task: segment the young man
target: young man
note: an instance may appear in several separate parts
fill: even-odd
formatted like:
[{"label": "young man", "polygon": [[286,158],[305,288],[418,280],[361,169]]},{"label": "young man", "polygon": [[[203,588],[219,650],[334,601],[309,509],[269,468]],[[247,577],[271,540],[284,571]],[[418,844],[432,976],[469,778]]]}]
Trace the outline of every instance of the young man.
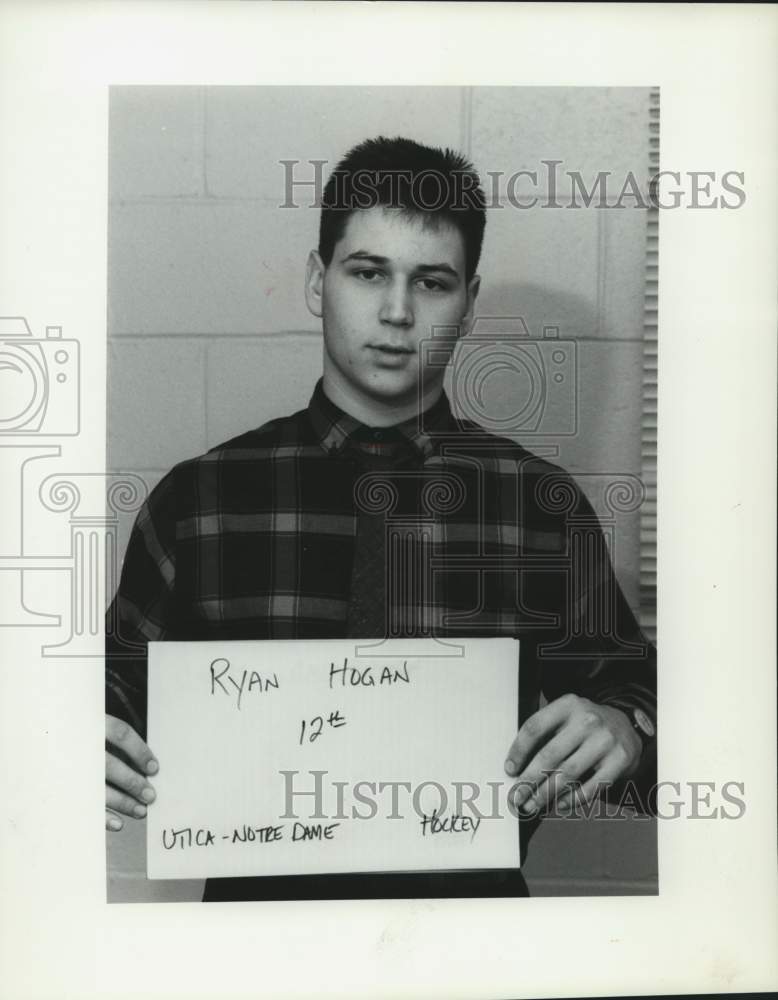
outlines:
[{"label": "young man", "polygon": [[[472,321],[480,283],[477,269],[485,223],[484,200],[476,173],[462,157],[404,140],[379,138],[356,146],[335,169],[324,191],[319,246],[308,259],[305,291],[308,308],[323,321],[323,375],[306,410],[264,425],[175,468],[159,483],[140,512],[128,547],[121,583],[108,617],[106,826],[118,830],[127,816],[142,817],[155,795],[149,780],[159,766],[145,740],[145,645],[149,640],[379,637],[390,634],[456,636],[508,635],[520,638],[521,727],[506,752],[505,771],[518,781],[524,850],[538,812],[580,781],[579,795],[590,798],[601,785],[651,771],[655,712],[655,661],[613,576],[603,538],[588,502],[567,474],[520,447],[454,418],[443,390],[446,360]],[[411,896],[520,895],[527,891],[519,872],[210,880],[205,899]],[[386,563],[386,510],[365,498],[368,483],[388,486],[396,515],[434,518],[436,567],[422,596],[399,593],[400,570]],[[433,485],[453,485],[456,502],[435,502]],[[420,541],[415,558],[429,566],[429,544]],[[584,526],[586,545],[570,533],[571,521]],[[549,703],[538,708],[541,690]]]}]

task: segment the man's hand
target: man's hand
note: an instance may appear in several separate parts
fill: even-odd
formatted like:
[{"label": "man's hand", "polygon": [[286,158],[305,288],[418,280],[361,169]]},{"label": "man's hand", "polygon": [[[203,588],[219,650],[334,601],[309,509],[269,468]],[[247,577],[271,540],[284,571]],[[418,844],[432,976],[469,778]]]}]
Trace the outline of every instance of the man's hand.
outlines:
[{"label": "man's hand", "polygon": [[[567,694],[550,703],[526,720],[510,747],[505,765],[506,772],[517,780],[513,800],[518,811],[531,815],[550,807],[555,800],[559,803],[563,796],[569,801],[574,793],[579,799],[588,800],[598,793],[600,786],[630,775],[637,769],[642,753],[642,743],[626,714],[618,708],[599,704],[572,694]],[[580,781],[580,787],[570,785]]]},{"label": "man's hand", "polygon": [[[123,821],[119,814],[140,818],[145,817],[147,805],[155,800],[155,792],[144,776],[156,774],[159,766],[148,746],[128,724],[106,713],[106,829],[116,831],[122,829]],[[115,753],[118,749],[131,764],[126,763]]]}]

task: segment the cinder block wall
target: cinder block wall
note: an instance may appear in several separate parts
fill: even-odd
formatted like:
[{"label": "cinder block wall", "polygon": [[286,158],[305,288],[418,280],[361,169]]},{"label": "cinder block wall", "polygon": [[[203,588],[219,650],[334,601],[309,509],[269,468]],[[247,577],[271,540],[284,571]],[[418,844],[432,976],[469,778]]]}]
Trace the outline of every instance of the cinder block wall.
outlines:
[{"label": "cinder block wall", "polygon": [[[646,212],[632,208],[570,207],[570,184],[562,178],[556,192],[560,208],[516,208],[511,201],[543,197],[544,160],[562,161],[557,171],[578,170],[590,187],[599,170],[611,171],[615,180],[608,192],[617,199],[627,172],[644,178],[648,162],[648,89],[638,88],[312,88],[120,87],[111,89],[110,126],[108,468],[141,475],[151,488],[171,466],[267,419],[305,407],[321,368],[321,330],[306,309],[302,294],[305,259],[317,242],[318,212],[313,208],[279,209],[285,198],[285,160],[299,160],[295,179],[312,179],[311,159],[333,164],[354,143],[372,134],[400,134],[432,144],[453,146],[471,156],[484,179],[491,204],[480,271],[483,281],[478,313],[482,317],[522,317],[535,337],[549,325],[577,347],[577,433],[539,440],[579,479],[600,511],[605,481],[614,474],[640,474],[641,379]],[[655,827],[649,820],[546,823],[533,842],[527,877],[537,894],[653,892],[656,884]],[[143,824],[129,822],[127,831],[108,837],[110,899],[198,899],[199,883],[148,883],[144,877]],[[635,608],[638,600],[638,519],[635,513],[618,516],[613,557],[624,589]],[[569,412],[570,399],[549,386],[548,417]],[[506,180],[520,170],[540,170],[537,188],[525,178],[509,189]],[[493,381],[489,406],[504,413],[500,381]],[[132,522],[127,517],[120,530],[120,556]],[[296,191],[302,206],[311,205],[310,188]],[[498,184],[489,174],[498,170],[506,176]]]}]

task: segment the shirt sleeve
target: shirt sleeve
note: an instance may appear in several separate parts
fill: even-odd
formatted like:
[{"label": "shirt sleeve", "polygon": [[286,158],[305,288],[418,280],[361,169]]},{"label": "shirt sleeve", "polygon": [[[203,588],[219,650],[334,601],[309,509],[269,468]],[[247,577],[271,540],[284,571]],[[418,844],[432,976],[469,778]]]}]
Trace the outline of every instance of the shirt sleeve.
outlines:
[{"label": "shirt sleeve", "polygon": [[[657,708],[656,649],[642,631],[617,580],[603,529],[591,505],[577,486],[577,501],[572,516],[567,519],[567,555],[565,595],[559,617],[561,627],[539,644],[537,652],[543,693],[548,701],[570,692],[599,703],[619,708],[631,717],[634,709],[641,709],[656,728]],[[650,742],[645,749],[638,773],[650,781],[655,772],[655,745]]]},{"label": "shirt sleeve", "polygon": [[106,712],[128,722],[145,740],[146,734],[147,642],[171,638],[175,625],[175,542],[176,534],[174,476],[172,471],[156,486],[139,512],[132,530],[125,556],[119,585],[106,616]]}]

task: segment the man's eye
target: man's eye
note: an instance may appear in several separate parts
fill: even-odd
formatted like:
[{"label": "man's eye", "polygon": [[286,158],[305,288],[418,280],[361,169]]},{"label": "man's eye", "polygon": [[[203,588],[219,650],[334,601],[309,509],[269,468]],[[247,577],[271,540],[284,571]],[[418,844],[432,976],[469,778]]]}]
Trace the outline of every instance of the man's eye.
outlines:
[{"label": "man's eye", "polygon": [[440,281],[436,279],[427,277],[419,278],[419,285],[426,291],[442,291],[446,290],[446,286]]},{"label": "man's eye", "polygon": [[371,283],[381,276],[381,272],[375,269],[369,268],[365,268],[354,272],[356,276],[360,279]]}]

